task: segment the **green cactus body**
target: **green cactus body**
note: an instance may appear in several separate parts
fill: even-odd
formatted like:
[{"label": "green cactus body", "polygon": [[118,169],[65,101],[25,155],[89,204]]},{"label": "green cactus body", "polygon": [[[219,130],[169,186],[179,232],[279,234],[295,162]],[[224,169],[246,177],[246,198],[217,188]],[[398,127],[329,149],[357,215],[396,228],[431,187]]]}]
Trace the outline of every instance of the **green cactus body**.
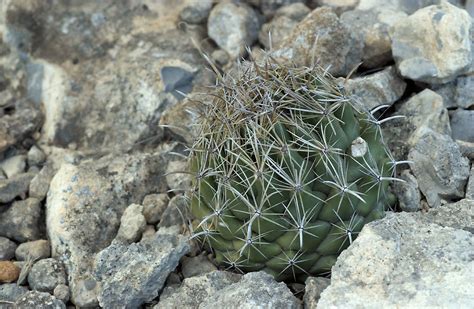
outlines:
[{"label": "green cactus body", "polygon": [[340,252],[349,246],[366,223],[382,217],[392,198],[387,190],[396,165],[383,141],[379,122],[357,102],[345,96],[343,90],[329,74],[320,68],[292,68],[269,61],[262,66],[241,64],[236,76],[229,75],[220,79],[213,95],[213,100],[204,104],[199,117],[199,133],[191,151],[189,164],[193,179],[193,189],[189,192],[190,208],[195,219],[193,235],[214,252],[218,262],[228,268],[246,271],[264,270],[274,275],[277,280],[303,280],[309,275],[319,275],[329,272]]}]

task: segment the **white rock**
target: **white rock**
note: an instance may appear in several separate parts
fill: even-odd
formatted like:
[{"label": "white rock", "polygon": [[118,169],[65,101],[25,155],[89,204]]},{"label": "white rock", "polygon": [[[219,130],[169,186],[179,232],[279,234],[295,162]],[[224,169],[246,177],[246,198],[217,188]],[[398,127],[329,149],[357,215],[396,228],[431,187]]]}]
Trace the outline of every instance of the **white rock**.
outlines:
[{"label": "white rock", "polygon": [[0,169],[2,169],[7,177],[8,178],[10,178],[16,175],[20,174],[24,172],[26,167],[26,156],[24,155],[16,155],[0,162]]}]

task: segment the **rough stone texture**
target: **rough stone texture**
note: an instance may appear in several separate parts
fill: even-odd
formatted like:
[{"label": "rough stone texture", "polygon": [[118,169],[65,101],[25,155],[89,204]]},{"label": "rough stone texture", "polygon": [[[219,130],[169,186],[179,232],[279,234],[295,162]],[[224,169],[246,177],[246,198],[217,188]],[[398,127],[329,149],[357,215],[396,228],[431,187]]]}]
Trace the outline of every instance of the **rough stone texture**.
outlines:
[{"label": "rough stone texture", "polygon": [[70,293],[69,288],[67,285],[63,284],[60,284],[55,287],[53,292],[53,296],[65,303],[66,303],[69,301],[70,297]]},{"label": "rough stone texture", "polygon": [[467,199],[463,199],[457,202],[446,205],[441,207],[429,209],[428,213],[424,213],[420,218],[425,222],[439,225],[445,227],[449,227],[455,229],[459,229],[467,231],[472,233],[473,227],[474,201]]},{"label": "rough stone texture", "polygon": [[128,243],[136,242],[141,238],[142,234],[145,229],[146,225],[146,221],[144,215],[142,214],[143,210],[143,206],[136,204],[132,204],[126,208],[121,218],[120,226],[115,239]]},{"label": "rough stone texture", "polygon": [[398,199],[399,205],[402,211],[411,212],[418,211],[422,208],[420,203],[421,197],[417,180],[412,174],[409,170],[403,170],[400,174],[399,179],[406,181],[404,182],[400,182],[398,181],[393,183],[394,191]]},{"label": "rough stone texture", "polygon": [[7,238],[3,237],[0,237],[0,260],[9,260],[15,257],[15,251],[17,247],[16,243]]},{"label": "rough stone texture", "polygon": [[50,241],[46,240],[37,240],[33,241],[22,243],[18,246],[15,252],[16,259],[20,261],[25,261],[29,259],[35,261],[41,259],[49,258],[51,255]]},{"label": "rough stone texture", "polygon": [[166,171],[166,179],[168,186],[172,191],[177,193],[186,191],[191,188],[191,181],[192,177],[188,172],[187,174],[188,168],[188,164],[186,160],[180,160],[176,161],[169,161]]},{"label": "rough stone texture", "polygon": [[457,78],[452,82],[448,83],[444,85],[435,85],[432,89],[442,96],[446,107],[449,108],[453,108],[458,107],[468,109],[474,105],[474,93],[471,91],[474,87],[474,75],[470,75],[466,76],[461,76]]},{"label": "rough stone texture", "polygon": [[[153,192],[166,190],[166,185],[162,177],[167,162],[160,153],[153,154],[142,153],[133,155],[115,156],[107,156],[97,160],[85,160],[80,165],[64,164],[58,171],[51,182],[47,200],[47,229],[52,248],[52,254],[63,261],[68,272],[73,304],[80,306],[95,305],[79,302],[83,300],[94,300],[88,295],[96,289],[88,289],[91,285],[86,283],[92,280],[90,272],[94,256],[98,252],[108,246],[117,233],[121,216],[127,206],[134,203],[141,203],[144,197]],[[81,291],[88,294],[84,296],[80,295]]]},{"label": "rough stone texture", "polygon": [[214,271],[212,272],[190,278],[184,279],[181,286],[174,286],[166,287],[161,294],[159,303],[152,308],[157,309],[167,309],[172,307],[181,308],[198,308],[202,302],[215,294],[220,292],[222,289],[235,283],[241,279],[241,275],[229,272],[221,271]]},{"label": "rough stone texture", "polygon": [[[318,308],[350,307],[355,308],[435,308],[457,308],[470,307],[474,301],[474,293],[470,285],[474,279],[472,254],[474,254],[474,235],[470,232],[430,222],[434,218],[441,222],[447,221],[465,221],[466,211],[458,214],[455,209],[449,212],[444,211],[433,216],[429,213],[437,210],[429,210],[427,215],[420,213],[389,213],[386,218],[367,224],[352,245],[341,254],[332,270],[331,284],[321,295]],[[474,229],[473,220],[468,218],[470,230]],[[472,206],[468,212],[470,218],[474,215]],[[441,211],[454,205],[447,205],[438,209]],[[453,225],[460,227],[457,222]]]},{"label": "rough stone texture", "polygon": [[46,156],[45,154],[38,146],[34,145],[29,150],[27,154],[27,161],[29,166],[41,165],[42,164],[46,161]]},{"label": "rough stone texture", "polygon": [[194,131],[192,126],[196,121],[196,116],[190,113],[188,109],[192,107],[192,103],[189,99],[184,99],[183,101],[171,107],[164,112],[160,120],[160,126],[166,126],[165,132],[167,133],[175,139],[185,141],[187,144],[192,145],[194,138]]},{"label": "rough stone texture", "polygon": [[[394,10],[402,11],[408,14],[413,14],[418,10],[424,7],[440,3],[445,0],[360,0],[358,6],[355,8],[362,10],[367,10],[385,8],[390,8]],[[449,0],[449,2],[458,6],[461,6],[460,0]]]},{"label": "rough stone texture", "polygon": [[361,77],[345,80],[344,86],[348,93],[354,95],[365,106],[369,109],[372,109],[380,105],[385,104],[391,105],[402,96],[406,88],[406,83],[398,75],[394,67],[389,67],[376,73]]},{"label": "rough stone texture", "polygon": [[[259,42],[267,49],[271,49],[278,48],[285,38],[290,34],[293,29],[306,15],[310,13],[310,9],[302,3],[298,3],[300,2],[285,6],[276,11],[274,17],[268,22],[262,25],[259,34]],[[271,45],[270,42],[269,33],[271,37]]]},{"label": "rough stone texture", "polygon": [[182,258],[181,265],[181,272],[184,278],[188,278],[205,274],[217,270],[217,267],[209,261],[208,257],[204,253],[194,257],[188,257],[186,256]]},{"label": "rough stone texture", "polygon": [[474,143],[471,143],[459,140],[456,140],[456,142],[460,148],[460,150],[463,155],[464,156],[471,160],[474,160]]},{"label": "rough stone texture", "polygon": [[64,267],[61,262],[57,260],[52,258],[43,259],[36,262],[31,269],[28,275],[28,283],[31,289],[43,292],[47,292],[52,293],[56,287],[61,284],[66,284],[66,275]]},{"label": "rough stone texture", "polygon": [[232,2],[220,2],[212,9],[208,19],[208,36],[213,39],[219,47],[223,49],[234,59],[243,55],[246,46],[250,46],[256,41],[260,27],[260,19],[256,12],[249,6],[244,3]]},{"label": "rough stone texture", "polygon": [[213,4],[213,0],[201,0],[197,1],[193,0],[188,0],[185,5],[180,12],[180,19],[185,22],[193,24],[198,24],[206,21],[211,9]]},{"label": "rough stone texture", "polygon": [[361,66],[367,68],[379,68],[392,60],[391,42],[389,34],[390,28],[399,20],[408,16],[404,12],[388,8],[382,7],[380,9],[374,10],[353,10],[343,13],[340,18],[341,22],[345,24],[351,30],[358,40],[363,43],[362,62]]},{"label": "rough stone texture", "polygon": [[26,156],[24,155],[17,155],[9,158],[0,162],[0,169],[2,169],[7,177],[8,178],[10,178],[17,175],[25,172],[26,164]]},{"label": "rough stone texture", "polygon": [[279,48],[272,53],[272,56],[282,61],[286,61],[290,60],[297,65],[303,65],[310,66],[313,60],[318,62],[322,67],[327,68],[330,73],[337,76],[345,76],[360,63],[362,50],[362,42],[358,41],[347,26],[342,23],[334,12],[329,7],[322,7],[314,10],[301,21],[284,41]]},{"label": "rough stone texture", "polygon": [[40,239],[43,235],[42,226],[45,224],[41,222],[42,214],[41,204],[39,200],[35,198],[29,198],[25,200],[13,202],[4,212],[0,213],[0,236],[3,236],[19,242],[22,242]]},{"label": "rough stone texture", "polygon": [[240,281],[229,286],[225,287],[218,292],[211,295],[200,304],[199,308],[214,308],[217,303],[224,308],[247,308],[247,309],[259,307],[268,308],[301,308],[300,301],[297,299],[283,282],[276,282],[270,274],[261,271],[259,272],[254,272],[244,275]]},{"label": "rough stone texture", "polygon": [[14,199],[19,196],[24,196],[28,189],[30,182],[36,174],[32,173],[24,173],[12,177],[8,179],[0,179],[0,203],[6,203],[10,202]]},{"label": "rough stone texture", "polygon": [[29,291],[21,296],[15,303],[16,308],[32,308],[53,309],[66,309],[66,305],[64,303],[48,293],[44,292],[33,291]]},{"label": "rough stone texture", "polygon": [[311,7],[328,6],[332,8],[338,15],[340,15],[344,12],[351,10],[352,10],[356,7],[360,0],[310,0],[309,3]]},{"label": "rough stone texture", "polygon": [[186,198],[182,195],[176,195],[169,200],[168,206],[162,215],[161,219],[158,225],[159,229],[160,228],[164,227],[179,226],[186,222],[184,222],[184,216],[186,212],[188,203],[187,204]]},{"label": "rough stone texture", "polygon": [[330,285],[331,281],[330,279],[322,277],[308,277],[305,282],[305,293],[303,297],[304,307],[306,309],[317,309],[317,304],[320,298],[321,293]]},{"label": "rough stone texture", "polygon": [[29,187],[29,196],[42,200],[46,197],[49,187],[51,181],[56,171],[52,164],[45,164],[41,169],[35,176],[31,181]]},{"label": "rough stone texture", "polygon": [[0,261],[0,283],[8,283],[15,282],[18,278],[20,274],[20,268],[16,266],[13,262],[9,261]]},{"label": "rough stone texture", "polygon": [[458,109],[451,113],[450,114],[452,133],[453,139],[460,140],[472,143],[474,143],[474,110],[466,110]]},{"label": "rough stone texture", "polygon": [[402,76],[412,80],[430,83],[445,83],[455,79],[459,75],[469,70],[471,66],[472,57],[471,44],[469,34],[472,22],[468,12],[443,1],[440,5],[427,7],[420,10],[395,24],[391,37],[393,57]]},{"label": "rough stone texture", "polygon": [[471,168],[470,174],[467,186],[466,187],[466,198],[472,200],[474,200],[474,164]]},{"label": "rough stone texture", "polygon": [[[0,300],[4,301],[13,302],[14,302],[23,295],[28,292],[27,288],[23,286],[19,286],[15,283],[10,283],[12,284],[0,284]],[[10,309],[6,306],[2,306],[2,304],[0,304],[0,308],[5,309]]]},{"label": "rough stone texture", "polygon": [[[95,272],[98,279],[101,283],[101,286],[98,298],[99,304],[103,307],[120,307],[135,308],[146,302],[153,300],[158,295],[158,291],[162,288],[169,273],[175,269],[179,262],[180,258],[186,254],[189,250],[189,245],[183,237],[179,237],[172,235],[166,235],[156,234],[155,238],[147,239],[139,243],[134,243],[129,246],[115,242],[98,254],[96,258],[96,265]],[[122,279],[127,277],[127,281]]]},{"label": "rough stone texture", "polygon": [[[9,31],[8,44],[19,50],[28,61],[28,96],[38,105],[42,104],[45,115],[45,122],[42,128],[42,141],[61,146],[73,145],[81,149],[126,151],[150,143],[159,142],[163,136],[163,130],[158,125],[162,112],[168,107],[178,102],[175,89],[164,84],[161,73],[165,67],[175,71],[184,70],[193,76],[185,81],[179,80],[178,86],[188,89],[207,81],[208,73],[198,68],[205,61],[191,41],[202,42],[205,31],[186,32],[175,27],[179,20],[180,3],[165,1],[149,1],[145,4],[134,1],[117,2],[112,0],[96,2],[80,2],[65,3],[13,1],[6,7],[6,27]],[[22,130],[29,130],[24,124],[37,123],[29,120],[33,114],[21,119]]]},{"label": "rough stone texture", "polygon": [[260,0],[260,8],[264,15],[268,17],[269,17],[274,14],[281,8],[287,6],[289,6],[295,3],[306,2],[303,0]]},{"label": "rough stone texture", "polygon": [[166,209],[168,205],[169,201],[169,197],[165,192],[160,194],[152,194],[145,196],[145,197],[142,203],[143,205],[143,214],[148,224],[156,224],[160,220],[163,213]]},{"label": "rough stone texture", "polygon": [[410,164],[412,171],[417,179],[420,190],[425,196],[430,207],[437,207],[441,205],[441,199],[447,200],[464,197],[464,190],[469,174],[469,162],[467,158],[463,157],[460,152],[459,147],[449,136],[438,133],[428,128],[424,127],[414,133],[418,136],[416,145],[410,151],[408,157],[413,163]]}]

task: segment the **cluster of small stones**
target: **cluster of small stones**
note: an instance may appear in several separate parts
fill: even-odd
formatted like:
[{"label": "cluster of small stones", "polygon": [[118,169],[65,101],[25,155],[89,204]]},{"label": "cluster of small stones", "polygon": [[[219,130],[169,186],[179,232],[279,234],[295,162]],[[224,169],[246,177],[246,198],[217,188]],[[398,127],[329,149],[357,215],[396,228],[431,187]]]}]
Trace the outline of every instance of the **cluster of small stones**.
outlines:
[{"label": "cluster of small stones", "polygon": [[[254,304],[299,308],[299,304],[285,285],[260,272],[243,275],[216,269],[215,257],[192,243],[190,250],[182,239],[190,236],[182,219],[184,192],[192,186],[188,176],[177,173],[187,168],[183,143],[192,146],[195,117],[185,112],[191,101],[183,97],[210,83],[201,51],[205,52],[219,71],[230,71],[241,57],[261,60],[267,51],[280,62],[297,62],[301,68],[316,62],[336,78],[351,97],[356,96],[365,107],[353,106],[357,110],[372,110],[371,123],[381,130],[394,158],[412,163],[397,165],[396,176],[405,181],[392,184],[400,209],[413,214],[390,214],[390,221],[380,220],[380,229],[390,225],[393,249],[388,253],[403,275],[418,261],[419,252],[409,252],[411,242],[402,246],[410,259],[398,255],[398,227],[410,228],[410,224],[392,225],[409,217],[423,232],[407,237],[423,251],[437,241],[423,221],[414,221],[426,211],[441,224],[445,238],[435,253],[462,259],[470,254],[466,247],[445,255],[446,245],[467,244],[470,223],[449,222],[455,213],[463,220],[471,218],[474,195],[474,138],[472,127],[474,116],[472,34],[473,1],[401,0],[201,0],[130,2],[104,1],[68,4],[47,2],[3,0],[0,6],[0,307],[94,307],[112,304],[177,304],[196,307],[225,300],[230,306]],[[360,296],[361,283],[372,286],[373,275],[347,264],[335,285],[352,297]],[[330,283],[326,277],[307,278],[304,306],[315,309],[322,290]],[[354,240],[359,229],[350,215],[347,220],[331,222],[341,237],[342,248]],[[406,285],[395,290],[391,301],[418,293],[417,277],[407,273]],[[282,254],[277,272],[291,279],[300,275],[289,263],[302,257]],[[456,304],[458,286],[464,288],[465,300],[472,295],[456,278],[443,281],[445,294],[452,294],[449,304]],[[249,237],[249,220],[260,211],[254,204],[243,211],[248,218],[238,246],[237,257]],[[288,242],[299,248],[301,236],[295,230],[305,217],[289,216],[291,236]],[[240,163],[227,166],[251,170],[256,166],[243,155]],[[433,302],[420,304],[440,305],[428,283],[423,289]],[[318,184],[335,187],[342,193],[343,184],[326,178]],[[465,242],[452,243],[451,236],[464,229]],[[344,284],[345,269],[352,269],[353,287]],[[194,226],[194,232],[214,221],[215,214]],[[373,253],[370,240],[359,244],[359,251]],[[290,288],[300,297],[305,284],[290,284]],[[290,133],[291,142],[297,147],[308,146]],[[450,214],[445,205],[463,198]],[[445,267],[447,274],[466,265],[458,261],[452,268]],[[148,152],[162,152],[167,159],[162,162]],[[428,268],[433,275],[427,282],[439,281],[437,270]],[[98,271],[102,280],[80,276]],[[51,222],[45,221],[51,209],[69,210],[55,212]],[[280,170],[268,159],[266,172]],[[234,147],[252,146],[252,138]],[[176,247],[161,243],[162,239],[172,239]],[[386,239],[372,230],[371,239]],[[352,149],[365,151],[365,142],[361,143]],[[405,116],[381,124],[392,115]],[[103,156],[117,145],[118,153]],[[238,260],[221,268],[240,266]],[[348,264],[352,253],[340,257]],[[386,281],[373,285],[385,290]],[[273,302],[280,295],[289,302]],[[331,292],[341,302],[339,289]],[[119,267],[113,258],[122,256]],[[70,177],[71,170],[83,178]],[[349,99],[337,93],[338,101]],[[147,250],[151,243],[160,249]],[[324,303],[331,307],[331,301],[327,296]],[[191,129],[183,130],[182,124],[189,124]],[[359,185],[353,199],[362,192]],[[375,177],[371,168],[363,170]],[[109,258],[97,262],[95,256]],[[233,193],[246,191],[235,187]],[[383,242],[374,248],[385,248]]]}]

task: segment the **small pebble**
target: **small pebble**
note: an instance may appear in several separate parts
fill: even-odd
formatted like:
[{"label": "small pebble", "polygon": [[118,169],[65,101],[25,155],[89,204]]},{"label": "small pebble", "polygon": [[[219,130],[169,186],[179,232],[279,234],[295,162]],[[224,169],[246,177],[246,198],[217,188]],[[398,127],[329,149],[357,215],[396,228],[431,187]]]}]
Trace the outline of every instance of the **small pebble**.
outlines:
[{"label": "small pebble", "polygon": [[18,278],[20,274],[20,268],[16,266],[13,262],[9,261],[0,261],[0,283],[8,283],[15,282]]},{"label": "small pebble", "polygon": [[0,166],[4,172],[8,179],[16,175],[20,174],[24,172],[26,168],[26,157],[23,155],[17,155],[2,161],[0,164]]},{"label": "small pebble", "polygon": [[69,301],[70,297],[70,293],[69,288],[67,285],[63,284],[58,284],[60,285],[57,285],[53,292],[53,295],[58,299],[65,303],[66,303]]},{"label": "small pebble", "polygon": [[148,224],[156,224],[160,220],[163,213],[168,206],[169,198],[167,194],[164,193],[160,194],[151,194],[144,197],[143,204],[143,214]]},{"label": "small pebble", "polygon": [[43,259],[36,262],[31,269],[28,275],[28,282],[31,289],[44,292],[53,292],[57,285],[66,284],[66,275],[65,270],[63,264],[59,261],[53,258],[46,258],[48,259]]},{"label": "small pebble", "polygon": [[46,158],[46,156],[42,150],[38,147],[35,145],[32,147],[31,147],[27,154],[27,161],[29,166],[32,167],[30,166],[40,165],[45,162]]},{"label": "small pebble", "polygon": [[16,243],[5,237],[0,237],[0,260],[9,260],[15,257],[15,251],[17,247]]},{"label": "small pebble", "polygon": [[22,261],[27,260],[28,256],[35,261],[40,259],[49,258],[51,254],[50,243],[48,240],[37,240],[23,243],[18,246],[15,253],[17,260]]}]

